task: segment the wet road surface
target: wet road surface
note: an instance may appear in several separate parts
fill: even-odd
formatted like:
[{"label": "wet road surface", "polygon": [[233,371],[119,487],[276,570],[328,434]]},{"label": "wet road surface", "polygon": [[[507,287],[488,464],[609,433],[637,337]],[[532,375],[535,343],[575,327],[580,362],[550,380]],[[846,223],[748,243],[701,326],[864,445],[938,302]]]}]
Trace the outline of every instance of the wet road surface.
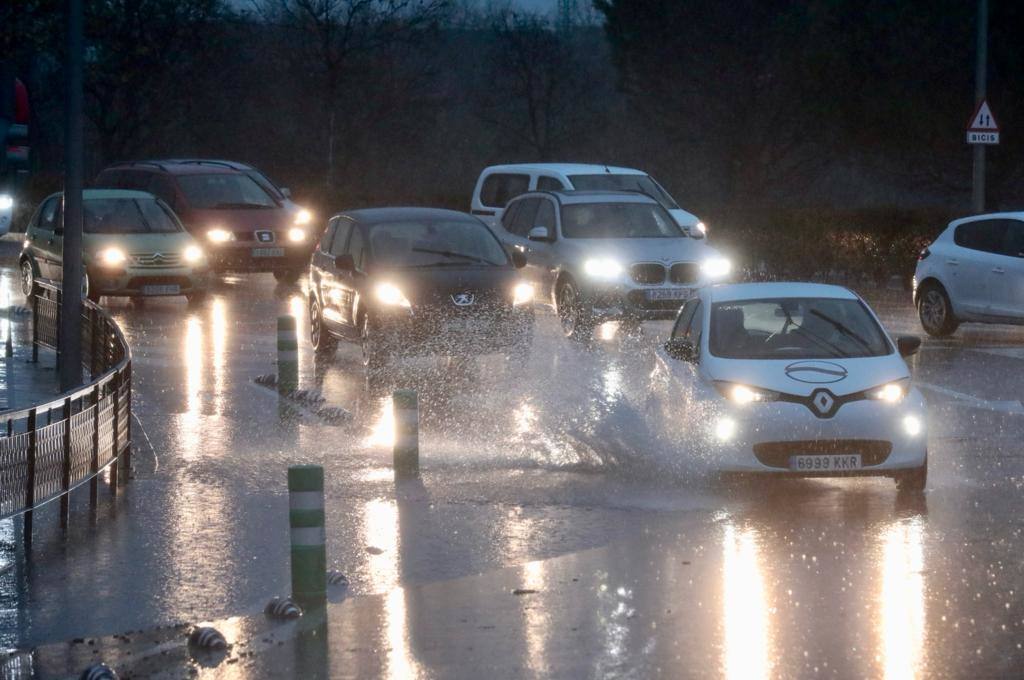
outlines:
[{"label": "wet road surface", "polygon": [[[102,504],[93,519],[80,498],[67,536],[61,534],[54,510],[41,512],[30,555],[16,541],[19,523],[0,524],[6,571],[0,575],[0,641],[19,646],[259,611],[268,598],[288,591],[287,465],[310,462],[325,465],[328,560],[349,577],[348,599],[331,611],[328,674],[335,676],[679,676],[1006,677],[1024,668],[1024,538],[1022,534],[1024,329],[965,327],[950,340],[928,340],[910,365],[929,402],[930,479],[925,497],[899,496],[891,480],[764,480],[735,486],[718,481],[713,463],[670,447],[640,411],[655,343],[669,331],[667,323],[646,324],[641,335],[624,335],[608,324],[592,349],[561,339],[551,314],[541,313],[532,355],[525,365],[492,356],[466,367],[425,359],[404,363],[394,384],[420,391],[422,483],[396,488],[391,472],[389,386],[367,385],[355,346],[342,346],[328,364],[316,362],[304,332],[300,334],[301,384],[354,414],[351,424],[333,427],[306,413],[281,421],[275,394],[252,383],[255,376],[274,371],[276,315],[293,312],[305,330],[303,292],[263,276],[227,278],[205,304],[193,308],[178,300],[105,301],[129,338],[135,356],[136,473],[121,495]],[[870,295],[893,334],[921,333],[903,293],[887,291]],[[299,672],[276,655],[267,665],[221,668],[255,675]],[[538,591],[513,597],[510,587]]]}]

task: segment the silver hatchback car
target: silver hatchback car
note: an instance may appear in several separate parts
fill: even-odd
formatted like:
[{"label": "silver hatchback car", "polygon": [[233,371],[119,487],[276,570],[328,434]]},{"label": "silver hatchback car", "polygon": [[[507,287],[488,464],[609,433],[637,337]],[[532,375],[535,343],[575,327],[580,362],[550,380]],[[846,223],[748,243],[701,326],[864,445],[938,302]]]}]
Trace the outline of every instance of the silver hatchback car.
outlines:
[{"label": "silver hatchback car", "polygon": [[527,274],[532,280],[539,300],[553,304],[566,336],[575,340],[588,341],[596,324],[610,320],[636,321],[673,318],[681,305],[702,285],[728,278],[731,263],[701,238],[691,238],[655,199],[637,192],[574,191],[526,192],[509,203],[495,231],[503,242],[527,255]]}]

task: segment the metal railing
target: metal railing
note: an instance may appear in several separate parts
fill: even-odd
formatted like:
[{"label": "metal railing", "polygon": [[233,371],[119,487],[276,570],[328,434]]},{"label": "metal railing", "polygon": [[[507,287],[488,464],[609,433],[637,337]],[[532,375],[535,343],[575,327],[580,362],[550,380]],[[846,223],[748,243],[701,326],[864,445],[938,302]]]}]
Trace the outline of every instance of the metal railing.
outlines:
[{"label": "metal railing", "polygon": [[[83,299],[82,322],[82,346],[83,368],[89,375],[88,384],[45,403],[28,408],[0,413],[0,520],[24,514],[25,541],[31,543],[33,510],[54,500],[60,499],[62,526],[69,520],[69,492],[89,482],[92,504],[96,502],[100,475],[109,468],[110,491],[116,495],[121,473],[131,470],[131,386],[132,370],[130,350],[119,327],[100,306]],[[37,361],[39,347],[57,350],[60,325],[61,290],[59,286],[37,281],[35,293],[31,296],[32,322],[32,360]]]}]

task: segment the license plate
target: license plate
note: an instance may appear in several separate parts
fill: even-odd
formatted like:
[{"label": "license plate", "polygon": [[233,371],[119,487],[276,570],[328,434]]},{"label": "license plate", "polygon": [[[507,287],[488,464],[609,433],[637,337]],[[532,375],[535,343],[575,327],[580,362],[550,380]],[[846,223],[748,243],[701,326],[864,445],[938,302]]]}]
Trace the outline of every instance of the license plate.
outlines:
[{"label": "license plate", "polygon": [[692,295],[692,289],[688,288],[670,288],[668,289],[650,289],[645,291],[646,299],[651,301],[674,300],[686,300]]},{"label": "license plate", "polygon": [[799,455],[791,456],[789,460],[790,470],[801,472],[817,472],[858,470],[862,468],[861,458],[860,454],[829,454],[827,455]]},{"label": "license plate", "polygon": [[284,248],[254,248],[251,253],[253,257],[259,258],[276,257],[284,257]]},{"label": "license plate", "polygon": [[143,295],[180,295],[180,285],[175,284],[169,285],[143,285]]},{"label": "license plate", "polygon": [[463,319],[453,320],[443,322],[441,328],[442,333],[447,334],[467,334],[476,332],[481,326],[472,320]]}]

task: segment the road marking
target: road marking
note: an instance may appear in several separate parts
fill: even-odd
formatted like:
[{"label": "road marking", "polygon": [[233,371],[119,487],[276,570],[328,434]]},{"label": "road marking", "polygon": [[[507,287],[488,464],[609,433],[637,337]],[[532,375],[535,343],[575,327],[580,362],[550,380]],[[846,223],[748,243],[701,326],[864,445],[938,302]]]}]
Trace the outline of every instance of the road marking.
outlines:
[{"label": "road marking", "polygon": [[1024,348],[1020,347],[990,347],[988,348],[972,348],[970,351],[992,355],[1024,360]]},{"label": "road marking", "polygon": [[922,389],[951,397],[957,401],[963,402],[974,408],[1020,415],[1024,415],[1024,404],[1019,400],[988,400],[936,385],[918,382],[917,386]]}]

